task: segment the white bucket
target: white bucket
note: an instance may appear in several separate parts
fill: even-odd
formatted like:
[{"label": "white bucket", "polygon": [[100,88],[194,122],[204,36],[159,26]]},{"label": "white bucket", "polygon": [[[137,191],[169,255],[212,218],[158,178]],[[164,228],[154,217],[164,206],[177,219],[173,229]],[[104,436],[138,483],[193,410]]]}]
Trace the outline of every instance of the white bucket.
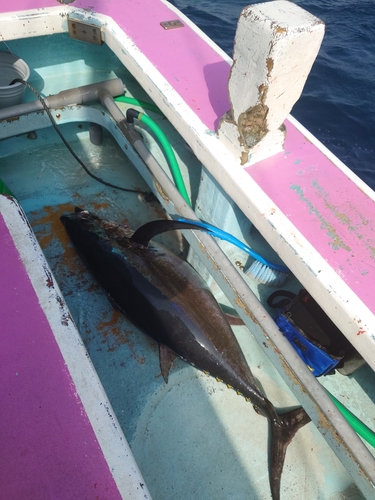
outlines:
[{"label": "white bucket", "polygon": [[30,76],[30,69],[26,63],[16,55],[6,52],[0,52],[0,109],[18,104],[22,102],[23,96],[25,89],[25,85],[18,83],[12,85],[8,85],[15,79],[20,78],[27,81]]}]

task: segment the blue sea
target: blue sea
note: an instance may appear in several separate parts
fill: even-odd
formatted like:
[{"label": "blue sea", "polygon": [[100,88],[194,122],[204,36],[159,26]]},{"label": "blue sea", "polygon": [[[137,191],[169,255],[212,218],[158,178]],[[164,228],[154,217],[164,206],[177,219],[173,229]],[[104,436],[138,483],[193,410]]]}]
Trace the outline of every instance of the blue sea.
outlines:
[{"label": "blue sea", "polygon": [[[364,181],[375,190],[375,0],[293,0],[299,5],[324,21],[326,25],[326,32],[321,49],[310,74],[301,97],[292,110],[292,114],[340,159]],[[232,56],[233,42],[237,20],[242,8],[249,4],[242,0],[169,0],[193,21],[228,54]]]}]

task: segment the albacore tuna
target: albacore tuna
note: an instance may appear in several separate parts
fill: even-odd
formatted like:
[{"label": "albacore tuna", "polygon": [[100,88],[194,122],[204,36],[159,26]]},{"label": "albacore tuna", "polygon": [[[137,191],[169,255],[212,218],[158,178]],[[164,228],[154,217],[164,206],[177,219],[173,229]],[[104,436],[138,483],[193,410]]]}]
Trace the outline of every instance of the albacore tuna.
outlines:
[{"label": "albacore tuna", "polygon": [[296,432],[310,420],[304,409],[300,408],[279,415],[273,405],[260,391],[230,326],[226,318],[206,284],[190,265],[162,246],[150,241],[157,234],[174,229],[202,229],[201,227],[168,220],[154,221],[143,226],[132,234],[128,229],[118,224],[103,220],[85,210],[77,209],[75,213],[62,216],[61,220],[78,252],[87,265],[113,305],[159,344],[161,373],[167,383],[171,364],[177,356],[199,369],[209,373],[233,388],[251,401],[256,410],[268,418],[271,432],[270,459],[270,486],[273,500],[279,500],[281,476],[286,449]]}]

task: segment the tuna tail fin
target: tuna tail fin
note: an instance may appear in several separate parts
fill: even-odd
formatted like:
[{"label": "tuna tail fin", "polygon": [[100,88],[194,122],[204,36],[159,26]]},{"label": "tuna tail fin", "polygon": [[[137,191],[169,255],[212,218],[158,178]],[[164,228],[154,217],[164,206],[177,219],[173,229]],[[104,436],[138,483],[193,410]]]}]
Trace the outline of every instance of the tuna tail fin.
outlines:
[{"label": "tuna tail fin", "polygon": [[270,468],[270,483],[272,499],[275,500],[279,500],[280,498],[281,475],[284,463],[287,448],[297,431],[311,420],[303,408],[298,408],[279,415],[280,422],[272,421],[271,425]]}]

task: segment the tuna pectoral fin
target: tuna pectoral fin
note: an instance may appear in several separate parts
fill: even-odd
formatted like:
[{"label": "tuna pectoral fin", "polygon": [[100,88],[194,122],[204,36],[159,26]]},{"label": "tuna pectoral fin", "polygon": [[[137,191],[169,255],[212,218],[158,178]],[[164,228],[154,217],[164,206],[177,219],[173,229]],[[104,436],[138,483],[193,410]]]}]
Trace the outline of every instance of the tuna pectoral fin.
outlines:
[{"label": "tuna pectoral fin", "polygon": [[235,309],[225,304],[218,303],[227,320],[229,324],[233,326],[238,325],[242,326],[244,324],[243,320],[239,317]]},{"label": "tuna pectoral fin", "polygon": [[165,381],[165,383],[168,383],[168,378],[170,369],[173,362],[176,357],[178,357],[175,353],[165,346],[161,344],[159,344],[159,359],[161,371],[163,377]]},{"label": "tuna pectoral fin", "polygon": [[271,422],[270,471],[270,482],[272,498],[274,500],[280,500],[280,495],[281,475],[284,463],[287,448],[297,431],[306,424],[310,422],[310,418],[303,408],[298,408],[283,414],[279,415],[281,423]]},{"label": "tuna pectoral fin", "polygon": [[225,313],[225,316],[228,322],[231,326],[240,326],[244,325],[244,323],[242,319],[237,315],[228,313]]}]

